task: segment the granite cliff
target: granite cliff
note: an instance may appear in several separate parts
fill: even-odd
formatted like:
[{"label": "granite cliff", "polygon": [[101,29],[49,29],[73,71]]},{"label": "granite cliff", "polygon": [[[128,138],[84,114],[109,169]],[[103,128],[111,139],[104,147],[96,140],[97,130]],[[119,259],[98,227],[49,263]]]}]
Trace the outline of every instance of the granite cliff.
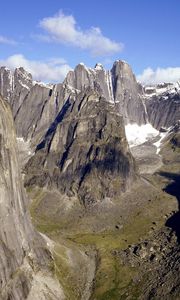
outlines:
[{"label": "granite cliff", "polygon": [[[0,165],[1,169],[0,180],[0,216],[1,220],[0,241],[1,252],[0,257],[1,274],[0,279],[1,288],[0,297],[4,300],[35,299],[68,299],[72,300],[103,299],[165,299],[176,298],[179,293],[179,215],[178,207],[179,201],[179,123],[179,84],[163,84],[151,87],[142,87],[137,81],[129,65],[122,61],[116,61],[110,71],[106,71],[100,63],[92,69],[80,64],[72,71],[68,73],[63,83],[55,84],[45,84],[33,81],[32,76],[21,67],[12,72],[4,67],[0,67],[0,92],[7,101],[0,100]],[[146,131],[148,138],[129,146],[125,132],[125,125],[129,125],[130,130],[141,129]],[[10,106],[12,110],[20,149],[17,152],[16,139]],[[32,226],[28,211],[29,206],[34,225],[43,235],[38,234]],[[28,200],[22,184],[20,165],[23,173],[24,185],[29,196]],[[64,290],[53,277],[55,273]],[[158,272],[156,277],[152,270]],[[176,273],[176,281],[172,278]]]},{"label": "granite cliff", "polygon": [[55,279],[51,279],[52,274],[48,268],[48,263],[53,260],[44,240],[34,229],[31,223],[28,208],[27,197],[23,185],[19,165],[14,124],[9,104],[0,98],[0,220],[1,224],[0,229],[0,299],[4,300],[11,299],[15,300],[26,299],[50,299],[47,297],[52,297],[52,299],[63,299],[63,292]]},{"label": "granite cliff", "polygon": [[179,84],[164,84],[152,87],[143,87],[137,81],[129,65],[125,62],[119,60],[114,63],[112,69],[108,71],[104,69],[102,65],[98,64],[93,68],[88,68],[83,64],[76,65],[76,68],[68,73],[63,83],[55,84],[44,84],[40,82],[33,81],[32,76],[22,68],[18,68],[13,72],[4,67],[0,67],[0,90],[2,95],[11,105],[16,126],[18,136],[30,141],[33,148],[41,141],[47,129],[54,120],[66,101],[70,95],[75,95],[81,93],[87,88],[96,89],[102,97],[104,97],[108,102],[116,104],[116,109],[124,118],[125,124],[134,123],[140,125],[149,123],[158,130],[162,127],[168,128],[176,123],[179,117]]},{"label": "granite cliff", "polygon": [[[28,186],[34,184],[41,186],[48,186],[52,188],[57,188],[60,192],[69,196],[77,196],[82,204],[87,206],[107,198],[111,199],[129,188],[129,187],[136,178],[136,170],[134,161],[129,149],[125,135],[123,118],[114,106],[101,96],[98,91],[88,88],[75,97],[69,97],[55,120],[50,126],[43,139],[36,149],[35,155],[30,159],[26,167],[26,171],[27,175],[25,181]],[[39,165],[38,171],[35,167]],[[96,189],[92,188],[96,185]]]}]

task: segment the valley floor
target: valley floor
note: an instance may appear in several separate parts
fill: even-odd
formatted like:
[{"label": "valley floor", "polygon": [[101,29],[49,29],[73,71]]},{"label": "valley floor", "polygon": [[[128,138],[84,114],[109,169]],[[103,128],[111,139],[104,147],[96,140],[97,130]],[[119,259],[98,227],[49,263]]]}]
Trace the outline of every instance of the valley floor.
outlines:
[{"label": "valley floor", "polygon": [[[179,162],[179,148],[174,160],[164,161],[164,156],[157,154],[155,146],[147,142],[142,146],[133,148],[132,152],[139,165],[141,177],[134,185],[131,191],[127,192],[113,202],[107,200],[104,205],[98,204],[89,211],[83,209],[74,202],[68,204],[65,212],[60,206],[58,192],[35,187],[27,189],[29,196],[32,200],[30,207],[32,219],[37,229],[50,239],[46,242],[52,246],[54,261],[52,267],[63,288],[67,299],[102,300],[110,299],[114,300],[127,299],[177,299],[180,291],[180,268],[179,241],[180,237],[178,204],[179,198],[179,178],[178,174]],[[165,148],[166,159],[170,150]]]}]

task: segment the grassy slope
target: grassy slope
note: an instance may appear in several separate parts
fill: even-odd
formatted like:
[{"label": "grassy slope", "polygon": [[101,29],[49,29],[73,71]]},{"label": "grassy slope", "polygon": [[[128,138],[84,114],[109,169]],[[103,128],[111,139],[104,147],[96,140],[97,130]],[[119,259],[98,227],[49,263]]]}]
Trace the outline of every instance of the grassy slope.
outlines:
[{"label": "grassy slope", "polygon": [[[177,208],[177,203],[172,197],[164,193],[149,185],[147,186],[142,194],[131,194],[123,196],[123,201],[128,201],[128,197],[141,197],[146,199],[142,200],[141,206],[137,206],[126,219],[123,226],[120,230],[113,228],[99,232],[90,232],[86,223],[86,218],[80,221],[84,223],[84,228],[79,227],[77,223],[72,224],[67,221],[66,224],[61,223],[61,219],[52,218],[37,209],[43,199],[45,191],[40,189],[30,192],[33,201],[30,209],[33,221],[38,230],[46,234],[52,239],[59,242],[55,248],[54,258],[55,260],[54,266],[55,272],[63,286],[68,299],[79,299],[82,292],[83,286],[79,287],[78,280],[81,276],[78,277],[76,270],[72,270],[71,264],[69,262],[66,252],[62,246],[62,240],[60,240],[61,232],[65,231],[62,238],[66,248],[71,250],[75,258],[78,262],[77,265],[81,262],[81,258],[76,259],[78,255],[77,248],[81,249],[82,245],[86,248],[92,247],[96,249],[98,254],[97,267],[94,289],[92,299],[115,299],[126,299],[127,287],[133,297],[137,297],[140,290],[133,282],[138,270],[130,267],[122,265],[120,261],[113,255],[113,251],[126,248],[130,244],[136,243],[140,240],[149,236],[152,231],[152,222],[156,222],[157,229],[164,225],[165,221],[164,216],[168,214],[173,210]],[[153,185],[159,185],[159,181],[155,178],[152,179]],[[82,270],[85,276],[86,269]],[[73,224],[73,234],[71,230]]]},{"label": "grassy slope", "polygon": [[[132,299],[137,299],[141,292],[142,282],[137,283],[133,282],[139,270],[123,264],[117,257],[113,255],[113,251],[127,248],[129,244],[134,244],[149,237],[153,230],[157,230],[166,223],[165,216],[169,215],[172,211],[177,210],[177,203],[175,198],[162,191],[162,188],[167,184],[168,180],[164,177],[160,176],[157,171],[156,175],[144,175],[145,182],[141,187],[123,195],[120,199],[116,199],[117,215],[109,214],[107,219],[102,217],[101,213],[91,217],[86,215],[81,217],[81,219],[73,218],[73,213],[70,218],[61,218],[59,214],[53,213],[50,207],[45,207],[44,203],[45,196],[52,197],[46,190],[36,189],[29,189],[28,192],[32,201],[30,208],[32,218],[34,223],[38,230],[46,234],[57,243],[54,252],[54,263],[53,267],[56,274],[64,288],[67,299],[81,299],[85,283],[80,284],[87,275],[88,270],[85,266],[87,262],[81,255],[86,250],[96,250],[98,254],[95,258],[96,262],[96,274],[91,299],[102,300],[110,299],[114,300],[127,299],[129,294]],[[162,171],[178,173],[179,169],[179,149],[167,142],[161,152],[163,156],[163,160],[165,164],[161,169]],[[94,223],[103,223],[103,230],[94,230],[88,225]],[[119,218],[121,226],[120,229],[115,229],[114,225]],[[120,215],[123,208],[127,213],[126,217],[122,220]],[[68,255],[68,251],[71,251],[74,262],[74,266]],[[151,228],[154,227],[153,222],[156,222],[156,228]],[[134,208],[129,210],[129,206]],[[122,203],[127,204],[123,207]]]}]

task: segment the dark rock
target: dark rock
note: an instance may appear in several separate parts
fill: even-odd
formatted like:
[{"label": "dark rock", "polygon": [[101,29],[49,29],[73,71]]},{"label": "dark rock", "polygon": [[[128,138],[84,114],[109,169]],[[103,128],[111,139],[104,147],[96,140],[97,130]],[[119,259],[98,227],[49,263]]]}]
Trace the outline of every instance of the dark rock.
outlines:
[{"label": "dark rock", "polygon": [[[97,93],[87,88],[86,93],[82,93],[75,99],[69,98],[60,112],[55,121],[50,127],[41,143],[37,148],[36,154],[29,162],[26,169],[28,175],[26,179],[26,184],[30,185],[36,182],[36,184],[53,186],[69,196],[78,195],[80,202],[87,206],[91,205],[106,198],[113,198],[129,188],[136,176],[135,164],[129,150],[125,135],[123,119],[116,110],[115,106],[110,104]],[[29,174],[33,174],[37,164],[40,166],[36,173],[35,177]],[[48,175],[43,175],[48,169]]]}]

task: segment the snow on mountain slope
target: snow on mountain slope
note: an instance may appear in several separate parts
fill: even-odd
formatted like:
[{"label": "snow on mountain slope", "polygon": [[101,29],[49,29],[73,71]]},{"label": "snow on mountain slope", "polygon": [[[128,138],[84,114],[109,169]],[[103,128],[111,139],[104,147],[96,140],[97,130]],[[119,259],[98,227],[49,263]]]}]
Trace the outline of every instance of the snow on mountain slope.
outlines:
[{"label": "snow on mountain slope", "polygon": [[158,96],[158,95],[169,94],[179,93],[180,91],[180,81],[179,81],[175,83],[163,83],[155,85],[150,86],[146,86],[144,87],[145,97],[151,97],[155,95]]},{"label": "snow on mountain slope", "polygon": [[168,133],[167,132],[164,132],[160,133],[160,139],[156,142],[152,144],[157,147],[156,154],[160,154],[159,153],[161,149],[161,145],[163,140]]},{"label": "snow on mountain slope", "polygon": [[143,125],[140,126],[135,123],[133,124],[129,124],[125,126],[125,130],[127,139],[130,147],[136,146],[142,144],[151,138],[158,136],[159,132],[159,131],[154,128],[153,128],[151,124],[147,124]]}]

